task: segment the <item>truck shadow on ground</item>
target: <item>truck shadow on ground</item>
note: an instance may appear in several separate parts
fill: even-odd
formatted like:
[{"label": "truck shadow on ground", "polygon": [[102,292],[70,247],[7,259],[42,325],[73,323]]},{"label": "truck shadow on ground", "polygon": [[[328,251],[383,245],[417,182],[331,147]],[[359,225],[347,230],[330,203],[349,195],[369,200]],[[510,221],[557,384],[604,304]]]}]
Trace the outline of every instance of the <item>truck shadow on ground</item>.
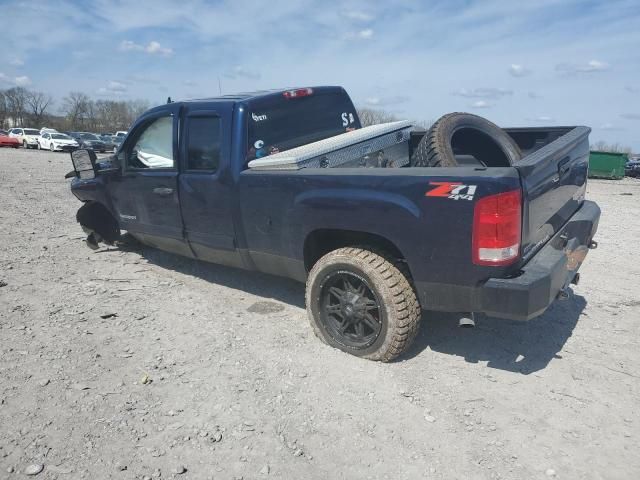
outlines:
[{"label": "truck shadow on ground", "polygon": [[408,359],[420,354],[427,348],[440,353],[462,356],[468,363],[487,362],[488,367],[527,375],[543,369],[554,359],[562,359],[560,352],[572,333],[587,303],[583,296],[572,294],[568,300],[554,302],[545,314],[528,322],[518,322],[482,316],[476,320],[476,328],[460,328],[457,323],[461,315],[436,312],[424,312],[420,331],[413,345],[403,358]]},{"label": "truck shadow on ground", "polygon": [[211,283],[246,292],[267,299],[271,299],[304,309],[305,307],[304,293],[305,288],[303,284],[289,279],[205,262],[176,255],[147,247],[142,247],[135,250],[150,263],[166,269],[176,271],[186,275],[193,276]]},{"label": "truck shadow on ground", "polygon": [[[562,358],[559,353],[571,335],[587,303],[583,296],[572,294],[568,300],[554,302],[544,315],[528,322],[519,322],[481,316],[476,322],[476,328],[464,329],[458,326],[459,314],[436,312],[424,312],[419,333],[412,347],[397,360],[409,360],[420,355],[427,348],[438,353],[461,356],[469,363],[486,362],[488,367],[527,375],[545,368],[551,360]],[[304,309],[304,284],[289,279],[212,264],[164,252],[148,247],[133,246],[129,251],[135,251],[150,263],[165,269],[196,277],[211,283],[243,291],[267,299],[271,299]]]}]

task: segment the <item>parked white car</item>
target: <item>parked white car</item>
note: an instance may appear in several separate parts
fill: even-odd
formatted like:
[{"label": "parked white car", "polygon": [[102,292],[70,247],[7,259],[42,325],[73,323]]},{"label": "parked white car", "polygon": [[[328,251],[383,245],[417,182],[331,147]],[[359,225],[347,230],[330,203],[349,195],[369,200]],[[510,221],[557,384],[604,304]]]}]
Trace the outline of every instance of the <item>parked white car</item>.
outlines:
[{"label": "parked white car", "polygon": [[8,136],[10,137],[17,138],[25,149],[30,148],[38,148],[38,139],[40,135],[39,130],[28,128],[12,128],[9,132]]},{"label": "parked white car", "polygon": [[80,147],[77,141],[67,135],[56,132],[52,133],[46,132],[39,138],[38,147],[40,149],[48,149],[51,151],[72,151]]},{"label": "parked white car", "polygon": [[40,135],[42,135],[45,133],[59,133],[56,129],[48,128],[41,128],[40,131]]}]

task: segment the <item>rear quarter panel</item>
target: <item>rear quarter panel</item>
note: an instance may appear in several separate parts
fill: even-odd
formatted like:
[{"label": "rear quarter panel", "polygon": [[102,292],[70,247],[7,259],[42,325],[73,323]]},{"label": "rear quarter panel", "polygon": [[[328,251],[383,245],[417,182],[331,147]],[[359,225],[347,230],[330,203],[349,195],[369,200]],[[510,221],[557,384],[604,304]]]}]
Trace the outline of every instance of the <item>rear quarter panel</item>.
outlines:
[{"label": "rear quarter panel", "polygon": [[[239,197],[247,250],[252,257],[268,254],[274,258],[282,257],[299,273],[298,278],[304,277],[303,247],[307,236],[318,229],[348,230],[378,235],[392,242],[406,259],[415,283],[436,283],[474,286],[492,276],[505,274],[504,268],[474,266],[471,260],[471,236],[474,204],[476,199],[486,195],[520,188],[518,173],[513,167],[487,170],[468,168],[412,168],[408,169],[308,169],[284,172],[265,172],[245,171],[239,177]],[[426,192],[436,188],[430,182],[456,182],[477,187],[474,200],[425,196]]]}]

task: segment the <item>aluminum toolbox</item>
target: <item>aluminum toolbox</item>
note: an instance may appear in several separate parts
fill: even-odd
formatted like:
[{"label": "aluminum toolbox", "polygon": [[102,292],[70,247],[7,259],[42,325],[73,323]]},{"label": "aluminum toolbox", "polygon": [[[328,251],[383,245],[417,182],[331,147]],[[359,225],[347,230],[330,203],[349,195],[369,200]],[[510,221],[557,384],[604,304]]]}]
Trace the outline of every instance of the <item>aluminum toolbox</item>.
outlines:
[{"label": "aluminum toolbox", "polygon": [[409,163],[408,152],[408,143],[412,124],[407,120],[369,126],[258,159],[249,162],[249,168],[259,170],[296,170],[304,168],[367,167],[400,167]]}]

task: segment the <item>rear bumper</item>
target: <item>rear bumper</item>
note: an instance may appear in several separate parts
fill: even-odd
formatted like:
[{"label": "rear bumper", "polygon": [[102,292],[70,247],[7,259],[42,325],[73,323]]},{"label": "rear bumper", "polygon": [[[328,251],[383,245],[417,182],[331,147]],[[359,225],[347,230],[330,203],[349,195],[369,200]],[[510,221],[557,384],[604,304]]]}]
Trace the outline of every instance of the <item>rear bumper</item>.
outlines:
[{"label": "rear bumper", "polygon": [[556,235],[520,270],[520,274],[514,278],[492,278],[481,286],[476,297],[477,307],[474,311],[482,312],[495,317],[526,321],[541,315],[557,297],[559,292],[568,286],[574,279],[590,247],[598,226],[601,210],[595,202],[585,201],[582,206]]}]

